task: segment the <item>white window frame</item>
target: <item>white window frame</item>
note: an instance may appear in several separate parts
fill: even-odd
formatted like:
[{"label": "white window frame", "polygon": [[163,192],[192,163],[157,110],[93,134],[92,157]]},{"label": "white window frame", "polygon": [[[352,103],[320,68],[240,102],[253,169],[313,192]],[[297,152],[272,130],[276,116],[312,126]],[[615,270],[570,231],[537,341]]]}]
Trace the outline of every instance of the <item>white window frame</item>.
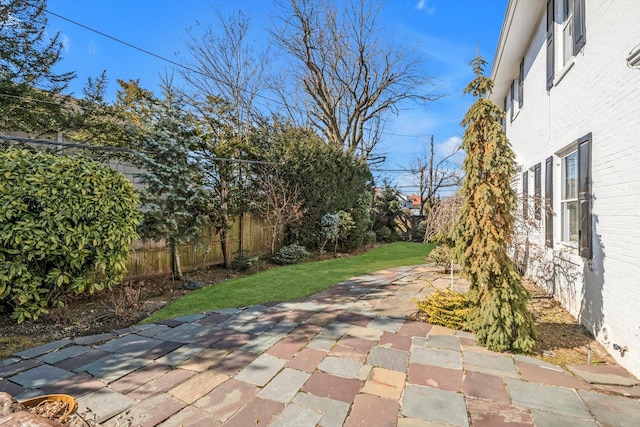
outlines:
[{"label": "white window frame", "polygon": [[[578,244],[578,233],[580,225],[578,215],[578,164],[577,151],[575,150],[561,157],[561,196],[560,200],[561,214],[561,227],[560,239],[562,244],[571,247],[577,248]],[[573,181],[573,194],[567,194],[567,189],[572,187],[570,183],[568,186],[568,172],[567,168],[569,159],[572,161],[571,169],[573,169],[571,178]],[[574,223],[573,230],[573,235],[571,228],[571,214],[570,207],[573,206],[573,219]]]},{"label": "white window frame", "polygon": [[562,12],[561,10],[562,21],[561,25],[562,43],[561,57],[563,66],[564,69],[574,56],[573,50],[574,46],[573,23],[574,0],[562,0],[561,2]]}]

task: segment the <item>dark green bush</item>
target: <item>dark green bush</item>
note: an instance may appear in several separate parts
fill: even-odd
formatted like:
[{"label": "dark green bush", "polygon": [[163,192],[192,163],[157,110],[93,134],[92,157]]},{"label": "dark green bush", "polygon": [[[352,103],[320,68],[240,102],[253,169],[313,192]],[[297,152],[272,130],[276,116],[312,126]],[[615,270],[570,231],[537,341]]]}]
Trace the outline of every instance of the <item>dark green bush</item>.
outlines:
[{"label": "dark green bush", "polygon": [[234,253],[234,257],[231,265],[233,269],[240,271],[250,270],[255,269],[259,269],[264,263],[262,258],[262,254],[258,254],[251,256],[247,250],[242,250]]},{"label": "dark green bush", "polygon": [[375,232],[371,231],[366,231],[363,237],[365,246],[366,245],[370,245],[376,242],[377,237]]},{"label": "dark green bush", "polygon": [[308,259],[310,255],[303,246],[296,244],[290,244],[292,245],[285,246],[278,251],[276,253],[273,258],[273,262],[280,265],[284,265],[295,264],[304,261]]},{"label": "dark green bush", "polygon": [[393,233],[389,227],[383,226],[378,230],[377,235],[379,241],[388,241]]},{"label": "dark green bush", "polygon": [[132,184],[121,174],[100,163],[81,157],[56,156],[17,149],[6,149],[0,155],[0,303],[12,308],[12,316],[19,322],[28,319],[36,319],[50,308],[62,306],[65,295],[72,293],[94,292],[118,283],[126,272],[129,245],[137,238],[136,229],[141,217],[136,208],[138,203]]}]

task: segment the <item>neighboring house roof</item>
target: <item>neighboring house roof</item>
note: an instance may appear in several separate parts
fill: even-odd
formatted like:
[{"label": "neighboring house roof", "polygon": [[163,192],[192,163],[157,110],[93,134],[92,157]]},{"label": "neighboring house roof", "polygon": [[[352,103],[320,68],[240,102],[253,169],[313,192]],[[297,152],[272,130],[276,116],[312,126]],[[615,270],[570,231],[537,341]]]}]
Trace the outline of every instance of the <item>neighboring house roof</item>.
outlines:
[{"label": "neighboring house roof", "polygon": [[499,105],[507,94],[512,80],[518,76],[520,62],[524,56],[538,24],[546,9],[546,1],[540,0],[509,0],[496,51],[491,72],[491,78],[494,82],[494,87],[490,98]]}]

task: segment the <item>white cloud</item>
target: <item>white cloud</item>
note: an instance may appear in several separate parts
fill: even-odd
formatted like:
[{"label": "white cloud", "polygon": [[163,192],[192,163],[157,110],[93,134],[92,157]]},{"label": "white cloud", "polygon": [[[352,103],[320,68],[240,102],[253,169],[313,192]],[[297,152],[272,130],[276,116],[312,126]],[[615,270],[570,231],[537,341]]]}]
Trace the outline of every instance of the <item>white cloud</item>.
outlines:
[{"label": "white cloud", "polygon": [[428,6],[427,0],[420,0],[416,6],[417,9],[425,12],[429,15],[433,15],[434,14],[436,10],[435,6],[431,7]]},{"label": "white cloud", "polygon": [[65,52],[69,52],[71,48],[71,39],[66,35],[62,34],[60,38],[60,41],[62,45]]}]

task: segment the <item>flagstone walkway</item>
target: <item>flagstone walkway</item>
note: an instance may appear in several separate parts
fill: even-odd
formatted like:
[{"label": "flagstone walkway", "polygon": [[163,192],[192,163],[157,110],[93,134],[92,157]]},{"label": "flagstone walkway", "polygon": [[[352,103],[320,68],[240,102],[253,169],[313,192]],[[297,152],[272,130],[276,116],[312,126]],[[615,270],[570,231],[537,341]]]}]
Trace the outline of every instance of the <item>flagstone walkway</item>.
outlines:
[{"label": "flagstone walkway", "polygon": [[[416,310],[412,298],[420,298],[449,285],[449,280],[425,266],[396,268],[356,277],[298,302],[214,311],[121,330],[108,334],[61,340],[15,354],[12,358],[0,362],[0,390],[10,393],[19,400],[43,394],[66,393],[77,397],[80,414],[89,410],[103,426],[145,426],[323,426],[545,426],[640,426],[640,400],[633,398],[594,392],[592,385],[558,367],[532,357],[494,353],[478,346],[472,334],[409,320],[405,317]],[[637,381],[619,367],[610,367],[606,374],[628,379],[628,390],[638,393]],[[455,287],[463,292],[468,284],[456,278]]]}]

